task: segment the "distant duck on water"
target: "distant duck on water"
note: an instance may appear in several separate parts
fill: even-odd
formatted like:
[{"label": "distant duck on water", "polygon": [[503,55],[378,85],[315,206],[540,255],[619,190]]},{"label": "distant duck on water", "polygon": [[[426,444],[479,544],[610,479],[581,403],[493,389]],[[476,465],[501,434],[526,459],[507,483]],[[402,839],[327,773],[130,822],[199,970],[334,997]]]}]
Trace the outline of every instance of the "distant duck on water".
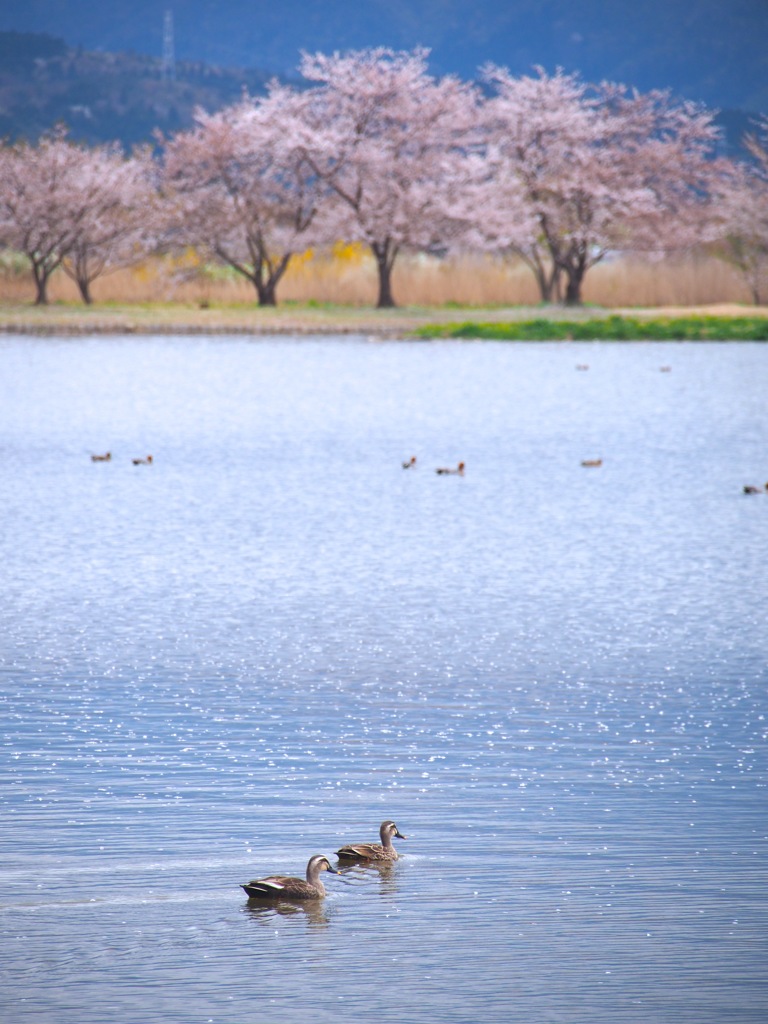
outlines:
[{"label": "distant duck on water", "polygon": [[751,485],[745,485],[743,488],[743,493],[752,495],[757,494],[768,493],[768,484],[767,482],[763,488],[762,488]]},{"label": "distant duck on water", "polygon": [[414,468],[417,461],[417,457],[412,455],[409,460],[402,462],[402,468],[407,469]]},{"label": "distant duck on water", "polygon": [[463,461],[458,463],[457,467],[455,469],[446,467],[439,467],[434,471],[439,475],[464,475],[465,468],[465,464]]},{"label": "distant duck on water", "polygon": [[603,462],[602,457],[598,459],[587,459],[581,461],[581,466],[589,468],[597,468],[602,466]]},{"label": "distant duck on water", "polygon": [[94,462],[106,462],[111,461],[112,455],[110,451],[108,451],[103,454],[91,454],[91,460]]},{"label": "distant duck on water", "polygon": [[381,843],[357,843],[345,845],[337,851],[337,856],[341,859],[379,861],[392,861],[398,859],[398,854],[392,844],[392,837],[404,839],[408,838],[400,833],[394,821],[386,820],[380,825],[380,835]]},{"label": "distant duck on water", "polygon": [[132,458],[133,465],[151,465],[153,462],[153,455],[148,455],[144,458]]},{"label": "distant duck on water", "polygon": [[325,855],[315,855],[309,859],[306,871],[306,880],[291,876],[269,876],[262,879],[253,880],[241,886],[250,899],[296,899],[301,900],[322,898],[327,894],[320,877],[321,872],[328,871],[334,874],[341,874],[340,870],[334,869]]}]

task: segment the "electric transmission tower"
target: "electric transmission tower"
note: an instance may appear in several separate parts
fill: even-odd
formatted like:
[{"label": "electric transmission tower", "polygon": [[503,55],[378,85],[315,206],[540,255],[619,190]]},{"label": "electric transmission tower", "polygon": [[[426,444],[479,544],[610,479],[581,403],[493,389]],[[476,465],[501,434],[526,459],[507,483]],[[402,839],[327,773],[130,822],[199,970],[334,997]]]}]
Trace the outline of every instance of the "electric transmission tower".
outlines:
[{"label": "electric transmission tower", "polygon": [[163,32],[162,73],[162,79],[166,81],[175,81],[176,74],[175,67],[173,12],[168,8],[164,13]]}]

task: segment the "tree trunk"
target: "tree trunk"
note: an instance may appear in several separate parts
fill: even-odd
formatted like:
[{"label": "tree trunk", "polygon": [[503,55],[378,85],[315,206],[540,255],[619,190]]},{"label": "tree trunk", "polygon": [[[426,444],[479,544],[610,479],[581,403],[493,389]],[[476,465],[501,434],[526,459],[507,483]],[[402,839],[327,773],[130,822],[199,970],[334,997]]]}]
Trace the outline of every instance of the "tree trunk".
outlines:
[{"label": "tree trunk", "polygon": [[276,283],[269,280],[265,283],[254,279],[254,284],[257,294],[257,299],[259,307],[273,307],[277,306],[276,289]]},{"label": "tree trunk", "polygon": [[377,304],[377,308],[395,308],[396,304],[393,296],[391,280],[391,267],[381,262],[377,264],[379,285]]},{"label": "tree trunk", "polygon": [[77,284],[83,302],[87,305],[92,304],[92,299],[90,291],[90,282],[87,277],[77,277]]},{"label": "tree trunk", "polygon": [[582,279],[583,275],[572,274],[568,273],[564,303],[567,306],[578,306],[582,304],[581,289]]},{"label": "tree trunk", "polygon": [[536,273],[537,282],[540,290],[541,302],[549,304],[555,302],[559,302],[561,298],[560,279],[560,269],[554,265],[549,273],[543,265]]},{"label": "tree trunk", "polygon": [[47,292],[48,274],[43,266],[33,263],[33,272],[36,289],[35,305],[47,305],[48,301]]},{"label": "tree trunk", "polygon": [[287,269],[292,253],[288,253],[281,257],[275,265],[263,258],[258,260],[252,280],[257,293],[259,307],[277,307],[277,297],[276,292],[278,284]]},{"label": "tree trunk", "polygon": [[534,275],[540,294],[541,303],[548,303],[559,302],[561,297],[560,281],[561,277],[561,269],[549,247],[549,259],[546,259],[538,244],[534,244],[526,248],[512,248],[512,252],[519,256]]},{"label": "tree trunk", "polygon": [[566,277],[566,289],[564,301],[566,306],[577,306],[582,304],[582,287],[587,268],[587,253],[585,247],[580,244],[574,244],[571,249],[559,265]]},{"label": "tree trunk", "polygon": [[378,295],[377,308],[396,308],[392,288],[392,272],[398,249],[397,245],[392,244],[391,239],[387,239],[383,242],[370,243],[376,260],[378,275]]},{"label": "tree trunk", "polygon": [[543,303],[551,303],[552,281],[544,272],[543,268],[536,268],[534,272],[540,293],[540,298]]}]

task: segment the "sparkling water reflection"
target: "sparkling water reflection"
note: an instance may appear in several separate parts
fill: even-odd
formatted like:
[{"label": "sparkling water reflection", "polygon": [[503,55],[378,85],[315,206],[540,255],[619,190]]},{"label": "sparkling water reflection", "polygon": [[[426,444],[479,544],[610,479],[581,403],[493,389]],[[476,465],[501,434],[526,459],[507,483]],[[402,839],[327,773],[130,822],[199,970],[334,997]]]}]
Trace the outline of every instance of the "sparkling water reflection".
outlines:
[{"label": "sparkling water reflection", "polygon": [[[3,710],[2,1019],[87,1024],[116,1020],[285,1024],[349,1020],[363,1012],[386,1022],[763,1022],[766,1018],[766,705],[768,496],[743,496],[742,485],[767,480],[766,348],[760,345],[375,343],[361,340],[121,339],[46,341],[0,340],[0,487],[4,600],[0,606],[0,693]],[[398,862],[384,869],[355,865],[327,879],[323,904],[253,907],[238,884],[275,871],[302,875],[308,856],[376,835],[388,816],[408,835]],[[437,477],[433,469],[466,461],[465,477]],[[108,450],[113,461],[93,464],[89,454]],[[153,466],[131,463],[151,451]]]}]

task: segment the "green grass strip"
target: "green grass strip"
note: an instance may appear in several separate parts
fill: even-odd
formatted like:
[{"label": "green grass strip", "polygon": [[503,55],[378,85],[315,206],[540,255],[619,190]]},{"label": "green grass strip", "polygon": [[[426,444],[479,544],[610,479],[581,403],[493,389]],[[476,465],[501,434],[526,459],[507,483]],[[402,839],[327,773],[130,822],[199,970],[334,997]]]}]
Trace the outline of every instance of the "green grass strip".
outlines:
[{"label": "green grass strip", "polygon": [[472,322],[425,325],[414,332],[417,336],[427,338],[463,338],[472,339],[542,341],[561,340],[678,340],[683,341],[768,340],[768,317],[702,317],[649,319],[615,316],[580,321],[540,319],[506,322]]}]

